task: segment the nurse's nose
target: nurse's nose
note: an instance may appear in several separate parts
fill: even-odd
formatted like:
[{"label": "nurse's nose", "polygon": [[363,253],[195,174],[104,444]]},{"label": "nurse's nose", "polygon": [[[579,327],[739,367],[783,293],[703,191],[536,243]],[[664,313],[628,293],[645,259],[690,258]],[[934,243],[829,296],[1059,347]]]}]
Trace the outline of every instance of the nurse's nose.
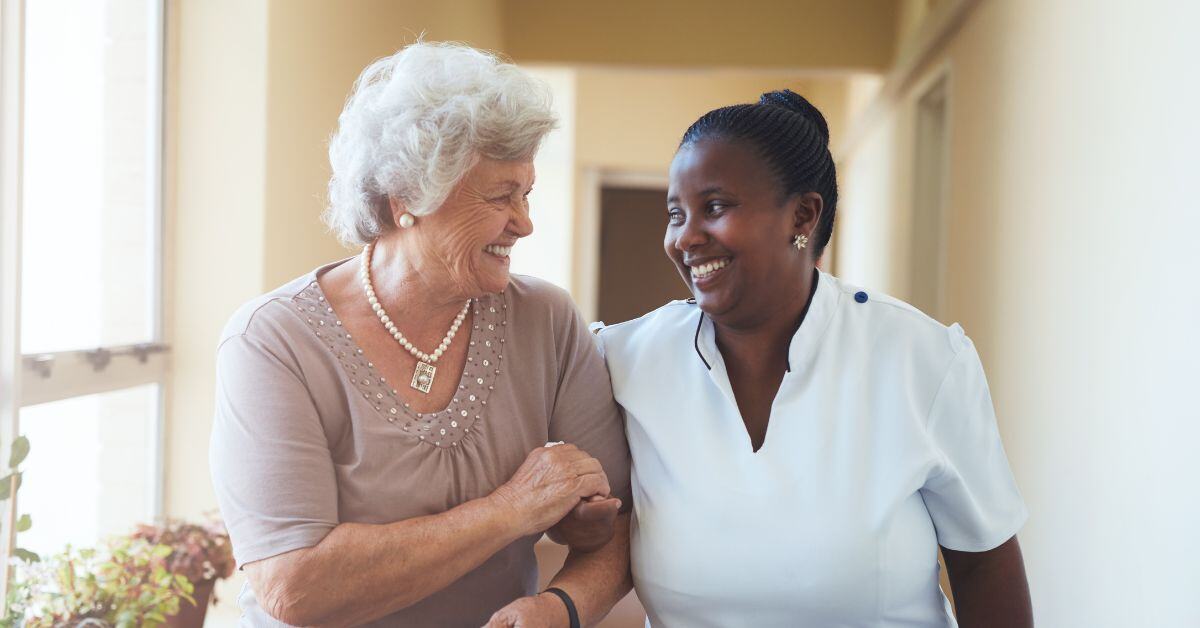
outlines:
[{"label": "nurse's nose", "polygon": [[699,220],[688,219],[680,226],[675,235],[675,241],[674,245],[677,250],[684,252],[708,242],[708,236]]}]

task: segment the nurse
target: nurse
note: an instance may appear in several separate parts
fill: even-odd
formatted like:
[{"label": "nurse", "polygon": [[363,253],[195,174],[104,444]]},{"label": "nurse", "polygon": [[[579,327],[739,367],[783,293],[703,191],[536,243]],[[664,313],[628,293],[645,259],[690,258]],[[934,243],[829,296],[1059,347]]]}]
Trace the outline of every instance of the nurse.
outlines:
[{"label": "nurse", "polygon": [[938,546],[943,549],[961,626],[1032,626],[1031,602],[1016,534],[1028,516],[1004,453],[979,356],[959,325],[945,327],[903,302],[847,284],[815,268],[834,226],[837,190],[825,119],[807,100],[787,90],[763,95],[759,103],[726,107],[706,113],[688,129],[671,166],[664,248],[695,298],[668,304],[636,320],[596,330],[626,420],[633,462],[632,568],[635,585],[653,627],[808,626],[818,627],[956,626],[954,613],[939,588]]}]

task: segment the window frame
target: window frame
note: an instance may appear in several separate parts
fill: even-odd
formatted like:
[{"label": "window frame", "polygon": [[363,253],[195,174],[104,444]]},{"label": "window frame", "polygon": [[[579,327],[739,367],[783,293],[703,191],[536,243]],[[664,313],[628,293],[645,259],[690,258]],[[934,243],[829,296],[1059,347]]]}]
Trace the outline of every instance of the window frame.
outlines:
[{"label": "window frame", "polygon": [[[21,310],[24,120],[25,0],[0,0],[0,465],[5,466],[12,441],[20,434],[20,410],[27,406],[151,384],[158,384],[157,412],[148,437],[156,449],[150,454],[148,516],[162,516],[164,508],[165,394],[169,364],[164,328],[165,297],[164,204],[164,114],[166,103],[165,50],[166,0],[145,0],[147,7],[147,103],[146,150],[147,183],[145,192],[151,246],[149,263],[152,331],[150,341],[141,344],[92,347],[49,353],[21,354]],[[15,541],[14,524],[19,508],[15,493],[5,504],[0,543],[0,558],[7,566]],[[6,599],[9,569],[0,583],[0,600]],[[47,447],[48,443],[33,443],[34,448]]]}]

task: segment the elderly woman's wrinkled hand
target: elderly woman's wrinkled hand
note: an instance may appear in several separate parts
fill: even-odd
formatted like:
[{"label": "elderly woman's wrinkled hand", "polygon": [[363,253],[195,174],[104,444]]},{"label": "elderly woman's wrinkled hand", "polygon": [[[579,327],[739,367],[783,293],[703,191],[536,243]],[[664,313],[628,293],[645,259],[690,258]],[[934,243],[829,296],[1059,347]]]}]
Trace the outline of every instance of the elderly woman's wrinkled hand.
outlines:
[{"label": "elderly woman's wrinkled hand", "polygon": [[531,452],[509,481],[497,488],[493,495],[510,508],[517,519],[522,522],[526,534],[539,534],[558,522],[583,500],[596,496],[607,497],[611,491],[607,477],[599,461],[573,445],[565,444],[552,447],[539,447]]}]

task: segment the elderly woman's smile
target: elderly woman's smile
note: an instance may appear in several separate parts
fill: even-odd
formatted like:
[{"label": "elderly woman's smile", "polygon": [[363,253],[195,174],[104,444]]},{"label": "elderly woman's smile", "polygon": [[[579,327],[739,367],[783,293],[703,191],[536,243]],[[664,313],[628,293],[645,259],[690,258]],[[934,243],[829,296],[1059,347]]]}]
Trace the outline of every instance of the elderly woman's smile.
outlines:
[{"label": "elderly woman's smile", "polygon": [[485,252],[501,259],[506,263],[508,262],[510,253],[512,248],[512,244],[506,245],[498,245],[495,244],[485,247]]}]

